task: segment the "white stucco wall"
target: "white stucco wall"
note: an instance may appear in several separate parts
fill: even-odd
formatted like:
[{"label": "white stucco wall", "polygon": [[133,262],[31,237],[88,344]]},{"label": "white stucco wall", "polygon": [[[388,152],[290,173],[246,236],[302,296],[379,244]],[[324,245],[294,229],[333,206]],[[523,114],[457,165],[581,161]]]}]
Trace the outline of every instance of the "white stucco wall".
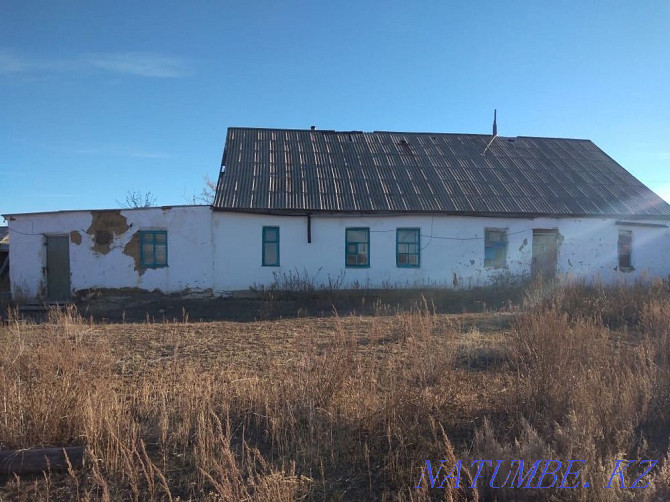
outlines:
[{"label": "white stucco wall", "polygon": [[[430,286],[463,288],[487,285],[501,275],[524,276],[531,271],[533,229],[558,229],[558,273],[563,276],[596,278],[606,282],[631,281],[641,277],[667,277],[670,273],[670,230],[666,227],[625,226],[610,218],[544,218],[528,219],[438,216],[312,216],[311,243],[307,243],[307,217],[275,216],[212,211],[208,206],[176,206],[171,208],[149,208],[118,211],[128,228],[114,237],[107,252],[95,247],[95,232],[91,230],[95,212],[83,211],[14,215],[10,219],[10,280],[15,298],[38,298],[44,296],[46,280],[44,269],[46,262],[45,235],[70,235],[69,247],[72,290],[129,287],[167,292],[211,289],[216,293],[248,289],[253,286],[267,286],[278,280],[299,276],[319,287],[338,281],[340,287],[397,287]],[[168,230],[168,267],[137,271],[135,259],[126,247],[138,230]],[[346,227],[370,227],[370,268],[345,268],[345,231]],[[421,228],[421,268],[396,268],[396,230],[399,226]],[[484,267],[484,232],[486,228],[506,229],[508,235],[507,266],[502,269]],[[280,267],[262,267],[262,226],[278,226],[280,230]],[[632,272],[618,271],[617,240],[621,229],[632,231]]]},{"label": "white stucco wall", "polygon": [[[254,285],[269,285],[278,278],[307,274],[317,287],[342,277],[344,287],[389,287],[427,286],[468,287],[486,285],[502,274],[521,275],[531,273],[533,229],[557,229],[559,233],[557,273],[564,276],[597,278],[603,282],[630,281],[645,276],[669,276],[670,232],[669,228],[616,225],[617,218],[545,218],[527,219],[439,216],[312,216],[311,232],[312,242],[307,244],[307,217],[299,217],[215,212],[213,216],[216,273],[214,286],[215,290],[242,290]],[[421,231],[421,268],[397,268],[395,255],[396,231],[398,227],[419,227]],[[345,231],[346,227],[370,227],[370,268],[345,268]],[[484,228],[505,228],[508,234],[507,268],[497,269],[484,267]],[[280,267],[262,267],[262,226],[280,226]],[[620,229],[633,230],[632,272],[618,272],[617,242]]]},{"label": "white stucco wall", "polygon": [[[126,219],[127,231],[114,235],[108,249],[94,249],[95,232],[90,230],[96,211],[77,211],[16,215],[9,218],[10,236],[10,280],[13,298],[38,298],[44,296],[46,284],[46,248],[44,244],[46,235],[70,235],[69,249],[71,278],[71,287],[73,291],[91,288],[117,288],[126,287],[175,292],[187,289],[200,290],[211,288],[213,283],[213,253],[211,219],[211,209],[207,206],[178,206],[170,208],[150,208],[119,210],[119,216]],[[132,238],[139,230],[168,230],[168,267],[136,271],[136,259],[124,249]]]}]

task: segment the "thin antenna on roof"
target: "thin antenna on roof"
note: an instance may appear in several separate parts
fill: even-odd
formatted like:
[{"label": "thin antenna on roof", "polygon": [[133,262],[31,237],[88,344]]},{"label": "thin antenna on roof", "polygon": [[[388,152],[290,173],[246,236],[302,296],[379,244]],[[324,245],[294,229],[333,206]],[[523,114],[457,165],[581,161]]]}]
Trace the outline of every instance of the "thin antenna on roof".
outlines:
[{"label": "thin antenna on roof", "polygon": [[482,153],[482,156],[486,154],[487,151],[497,136],[497,109],[494,109],[494,115],[493,128],[492,133],[493,135],[491,139]]}]

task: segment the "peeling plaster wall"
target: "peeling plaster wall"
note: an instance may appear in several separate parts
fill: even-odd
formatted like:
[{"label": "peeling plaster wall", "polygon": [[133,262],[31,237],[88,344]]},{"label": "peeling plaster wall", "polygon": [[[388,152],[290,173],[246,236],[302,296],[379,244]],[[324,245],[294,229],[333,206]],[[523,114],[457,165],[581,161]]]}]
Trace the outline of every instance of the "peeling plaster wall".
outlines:
[{"label": "peeling plaster wall", "polygon": [[[13,296],[17,298],[39,298],[44,294],[46,257],[45,235],[69,235],[69,243],[71,282],[73,291],[91,288],[113,288],[130,287],[148,290],[158,289],[164,292],[177,292],[185,289],[202,290],[211,288],[213,281],[213,258],[211,212],[209,206],[183,206],[170,208],[149,208],[107,211],[79,211],[17,215],[9,223],[12,232],[10,250],[12,265],[10,276]],[[140,230],[164,230],[168,230],[168,267],[152,269],[139,269],[139,246],[127,246],[132,239],[138,240]]]},{"label": "peeling plaster wall", "polygon": [[[71,284],[73,289],[130,287],[167,292],[211,289],[215,292],[247,289],[251,286],[272,284],[275,274],[308,274],[318,286],[343,278],[342,287],[391,287],[436,286],[465,288],[490,284],[502,275],[521,276],[530,274],[532,255],[532,229],[558,229],[558,273],[564,276],[598,278],[604,282],[629,281],[642,277],[665,277],[670,275],[670,230],[666,228],[615,225],[616,219],[606,218],[525,219],[442,216],[312,216],[312,244],[307,244],[307,218],[218,212],[212,212],[207,205],[111,211],[84,211],[15,215],[10,222],[10,278],[14,298],[38,298],[44,293],[46,256],[44,244],[45,235],[70,235]],[[168,230],[168,268],[142,269],[139,265],[139,230]],[[398,227],[421,227],[421,268],[397,268],[395,261],[396,231]],[[344,268],[346,227],[370,227],[370,268]],[[507,267],[502,269],[484,268],[484,228],[505,228],[508,233]],[[262,226],[280,226],[280,267],[262,267]],[[620,229],[631,230],[633,237],[632,254],[633,272],[617,271],[617,250],[618,234]]]},{"label": "peeling plaster wall", "polygon": [[[269,285],[274,281],[274,274],[304,274],[305,269],[318,287],[344,275],[344,286],[377,287],[393,286],[398,287],[425,286],[468,287],[487,285],[502,275],[529,275],[531,270],[533,229],[558,229],[558,273],[563,276],[597,278],[605,282],[630,281],[643,276],[669,276],[670,266],[667,256],[670,251],[670,232],[668,228],[658,228],[616,225],[616,218],[548,218],[524,219],[442,216],[312,216],[311,232],[312,242],[307,244],[307,217],[297,217],[214,212],[213,218],[216,272],[214,290],[243,290],[255,285]],[[397,268],[395,255],[396,230],[400,227],[421,227],[421,268]],[[370,268],[344,268],[346,227],[370,227]],[[506,228],[508,232],[507,267],[502,269],[484,267],[484,228]],[[262,226],[280,226],[280,267],[262,267],[262,230]],[[616,271],[618,233],[620,229],[633,230],[633,272]]]},{"label": "peeling plaster wall", "polygon": [[126,217],[121,214],[121,210],[103,210],[101,211],[91,211],[91,215],[92,219],[91,224],[85,232],[91,236],[93,243],[92,250],[99,254],[106,254],[110,251],[114,241],[125,234],[129,229],[129,225]]}]

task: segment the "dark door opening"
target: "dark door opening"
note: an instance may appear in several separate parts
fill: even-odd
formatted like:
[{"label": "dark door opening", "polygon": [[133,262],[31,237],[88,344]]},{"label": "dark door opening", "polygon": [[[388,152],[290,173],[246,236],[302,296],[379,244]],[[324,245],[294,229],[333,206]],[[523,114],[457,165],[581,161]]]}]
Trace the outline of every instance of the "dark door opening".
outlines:
[{"label": "dark door opening", "polygon": [[46,236],[47,257],[46,264],[47,288],[47,298],[50,300],[66,300],[70,299],[70,272],[69,249],[69,236]]}]

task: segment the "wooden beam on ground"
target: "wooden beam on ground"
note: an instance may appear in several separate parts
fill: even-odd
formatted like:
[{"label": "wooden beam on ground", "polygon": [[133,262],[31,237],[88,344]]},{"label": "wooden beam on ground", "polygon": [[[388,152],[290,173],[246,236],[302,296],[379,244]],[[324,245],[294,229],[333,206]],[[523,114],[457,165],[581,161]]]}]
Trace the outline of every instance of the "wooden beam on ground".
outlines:
[{"label": "wooden beam on ground", "polygon": [[10,450],[0,451],[0,475],[10,475],[15,474],[19,475],[40,473],[44,471],[60,471],[68,469],[68,464],[66,460],[66,456],[73,468],[78,468],[83,464],[84,450],[84,446],[73,446],[75,447],[53,448],[37,448],[21,450]]}]

